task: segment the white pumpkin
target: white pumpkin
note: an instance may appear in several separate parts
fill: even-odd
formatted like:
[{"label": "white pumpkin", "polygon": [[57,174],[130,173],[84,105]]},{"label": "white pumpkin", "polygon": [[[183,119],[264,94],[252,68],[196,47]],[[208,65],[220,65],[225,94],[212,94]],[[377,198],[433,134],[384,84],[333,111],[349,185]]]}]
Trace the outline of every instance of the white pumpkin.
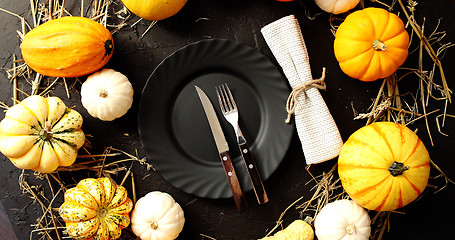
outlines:
[{"label": "white pumpkin", "polygon": [[185,220],[184,217],[184,212],[180,206],[169,194],[157,191],[153,191],[138,200],[131,214],[131,228],[134,233],[143,240],[172,240],[178,237],[183,228]]},{"label": "white pumpkin", "polygon": [[134,91],[132,85],[126,76],[121,73],[111,69],[104,69],[90,75],[82,85],[81,90],[81,98],[82,104],[87,110],[90,115],[105,121],[111,121],[124,115],[128,111],[132,104]]},{"label": "white pumpkin", "polygon": [[344,199],[345,200],[338,200],[330,203],[323,207],[316,217],[314,222],[315,232],[318,240],[368,240],[371,232],[371,220],[366,210],[354,202],[353,201]]},{"label": "white pumpkin", "polygon": [[361,1],[359,0],[315,0],[315,3],[323,10],[329,13],[337,14],[344,13],[354,8]]}]

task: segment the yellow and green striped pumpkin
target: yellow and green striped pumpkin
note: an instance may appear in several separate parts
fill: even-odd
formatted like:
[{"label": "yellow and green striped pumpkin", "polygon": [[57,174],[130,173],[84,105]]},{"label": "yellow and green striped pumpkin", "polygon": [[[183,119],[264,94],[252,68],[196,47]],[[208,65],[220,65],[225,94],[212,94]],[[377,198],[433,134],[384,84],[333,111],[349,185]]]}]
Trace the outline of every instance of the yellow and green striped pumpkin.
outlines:
[{"label": "yellow and green striped pumpkin", "polygon": [[415,133],[405,126],[397,123],[387,122],[378,122],[366,126],[359,129],[350,136],[343,146],[340,153],[338,161],[338,172],[343,188],[356,203],[370,210],[383,211],[391,211],[404,206],[415,200],[423,191],[427,185],[430,172],[430,158],[427,150],[422,142]]},{"label": "yellow and green striped pumpkin", "polygon": [[38,172],[47,173],[53,172],[60,166],[70,166],[75,162],[79,148],[85,143],[85,136],[81,128],[83,121],[82,116],[76,111],[67,107],[61,99],[57,97],[44,97],[37,95],[32,95],[7,110],[5,117],[0,123],[0,151],[17,167],[21,169],[30,169]]},{"label": "yellow and green striped pumpkin", "polygon": [[103,240],[116,239],[121,236],[121,229],[126,228],[130,223],[130,219],[129,214],[133,207],[132,201],[128,198],[126,189],[122,186],[117,185],[114,181],[106,177],[100,178],[87,178],[82,180],[73,188],[69,189],[65,192],[64,201],[59,210],[60,215],[65,222],[68,235],[75,239],[94,239]]}]

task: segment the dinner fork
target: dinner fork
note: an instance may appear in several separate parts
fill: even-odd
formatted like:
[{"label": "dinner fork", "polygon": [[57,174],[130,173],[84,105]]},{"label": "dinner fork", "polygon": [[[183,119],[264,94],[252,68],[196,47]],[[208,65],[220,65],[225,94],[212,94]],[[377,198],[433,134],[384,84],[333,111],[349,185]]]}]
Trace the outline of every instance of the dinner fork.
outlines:
[{"label": "dinner fork", "polygon": [[234,129],[236,136],[239,148],[243,158],[245,164],[257,198],[259,204],[267,203],[268,198],[258,170],[246,140],[241,131],[238,123],[239,115],[238,109],[234,99],[230,90],[226,83],[220,86],[216,87],[215,86],[218,98],[218,99],[223,115],[227,121],[231,124]]}]

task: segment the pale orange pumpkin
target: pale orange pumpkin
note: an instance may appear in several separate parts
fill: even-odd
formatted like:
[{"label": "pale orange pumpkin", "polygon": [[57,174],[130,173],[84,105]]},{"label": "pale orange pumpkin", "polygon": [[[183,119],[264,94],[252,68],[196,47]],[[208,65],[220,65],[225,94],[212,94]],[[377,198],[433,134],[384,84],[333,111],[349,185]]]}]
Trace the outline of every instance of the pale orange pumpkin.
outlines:
[{"label": "pale orange pumpkin", "polygon": [[405,126],[397,123],[387,122],[378,122],[366,126],[359,129],[351,135],[342,147],[338,160],[338,172],[343,188],[356,203],[370,210],[383,211],[391,211],[404,206],[415,200],[424,190],[428,182],[430,171],[430,159],[429,154],[423,143],[415,133]]},{"label": "pale orange pumpkin", "polygon": [[360,1],[361,0],[315,0],[315,3],[323,10],[327,12],[335,14],[339,14],[344,13],[352,9],[357,6]]},{"label": "pale orange pumpkin", "polygon": [[72,17],[68,16],[48,21],[38,26],[26,34],[21,45],[21,50],[24,61],[34,70],[42,75],[56,77],[80,77],[94,72],[104,66],[111,58],[113,51],[113,39],[110,32],[104,26],[99,23],[84,17]]},{"label": "pale orange pumpkin", "polygon": [[406,59],[408,54],[409,36],[404,27],[402,20],[394,14],[380,8],[367,8],[351,13],[337,29],[334,44],[334,53],[342,71],[351,77],[364,81],[372,81],[390,76],[403,64]]}]

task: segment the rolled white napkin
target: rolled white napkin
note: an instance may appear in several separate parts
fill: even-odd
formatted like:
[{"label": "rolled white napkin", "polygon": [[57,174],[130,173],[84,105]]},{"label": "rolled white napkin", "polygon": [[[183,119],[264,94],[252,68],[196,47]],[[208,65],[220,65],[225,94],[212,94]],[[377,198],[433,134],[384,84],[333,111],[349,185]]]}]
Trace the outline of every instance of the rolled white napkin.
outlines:
[{"label": "rolled white napkin", "polygon": [[263,27],[261,31],[269,47],[282,69],[294,92],[299,88],[304,91],[300,91],[296,97],[297,101],[295,105],[295,123],[307,164],[313,164],[318,163],[332,159],[338,156],[343,144],[339,131],[333,118],[329,111],[325,102],[319,92],[318,86],[324,86],[323,80],[325,73],[325,68],[321,80],[313,80],[307,50],[298,21],[293,14],[282,18]]}]

